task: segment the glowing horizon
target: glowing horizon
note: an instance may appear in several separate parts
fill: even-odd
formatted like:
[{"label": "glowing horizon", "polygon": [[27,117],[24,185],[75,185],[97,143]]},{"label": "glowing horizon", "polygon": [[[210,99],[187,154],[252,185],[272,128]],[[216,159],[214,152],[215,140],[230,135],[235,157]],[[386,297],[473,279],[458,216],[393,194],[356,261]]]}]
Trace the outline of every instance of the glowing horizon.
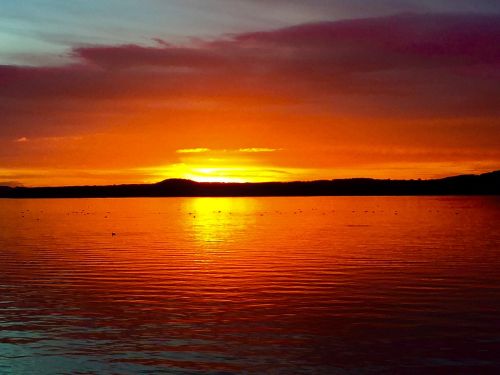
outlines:
[{"label": "glowing horizon", "polygon": [[[385,178],[437,178],[457,174],[481,173],[500,169],[500,108],[497,103],[500,93],[500,8],[485,1],[465,1],[456,6],[445,1],[381,1],[378,6],[348,6],[343,2],[314,0],[302,3],[211,0],[187,3],[180,1],[149,4],[132,0],[123,8],[112,2],[103,4],[94,0],[73,6],[83,14],[98,9],[105,16],[135,14],[150,22],[130,23],[75,19],[74,12],[59,8],[57,0],[49,0],[39,19],[36,2],[8,5],[0,20],[10,16],[12,28],[0,26],[0,39],[9,42],[0,54],[0,184],[35,186],[90,185],[155,182],[167,178],[186,178],[199,181],[242,182],[309,180],[360,177]],[[43,21],[48,18],[65,22],[59,32]],[[163,14],[172,19],[167,28],[157,16]]]}]

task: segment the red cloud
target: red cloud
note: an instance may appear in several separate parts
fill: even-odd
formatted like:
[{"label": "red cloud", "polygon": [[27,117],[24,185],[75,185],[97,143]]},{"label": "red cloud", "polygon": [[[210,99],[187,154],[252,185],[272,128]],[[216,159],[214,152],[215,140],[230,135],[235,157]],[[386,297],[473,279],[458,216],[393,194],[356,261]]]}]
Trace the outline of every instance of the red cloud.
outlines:
[{"label": "red cloud", "polygon": [[236,40],[245,43],[266,43],[270,45],[312,48],[329,48],[333,49],[337,47],[375,50],[427,57],[457,57],[464,58],[468,63],[477,62],[500,63],[500,48],[498,44],[498,39],[500,35],[500,15],[458,15],[434,14],[424,15],[404,14],[395,16],[301,25],[275,31],[250,33],[237,36]]},{"label": "red cloud", "polygon": [[57,117],[70,113],[90,113],[106,108],[112,111],[125,102],[133,101],[145,103],[144,111],[156,102],[161,103],[187,98],[225,102],[236,98],[256,100],[262,104],[279,102],[283,105],[301,103],[316,106],[317,110],[349,114],[363,112],[386,116],[392,113],[410,117],[425,115],[454,116],[462,114],[469,116],[496,116],[500,114],[497,99],[500,95],[500,16],[466,15],[408,15],[309,24],[271,31],[241,34],[219,40],[181,47],[164,43],[153,48],[134,45],[77,47],[72,51],[75,61],[74,65],[50,67],[0,67],[0,111],[6,124],[20,124],[35,128],[57,122]]}]

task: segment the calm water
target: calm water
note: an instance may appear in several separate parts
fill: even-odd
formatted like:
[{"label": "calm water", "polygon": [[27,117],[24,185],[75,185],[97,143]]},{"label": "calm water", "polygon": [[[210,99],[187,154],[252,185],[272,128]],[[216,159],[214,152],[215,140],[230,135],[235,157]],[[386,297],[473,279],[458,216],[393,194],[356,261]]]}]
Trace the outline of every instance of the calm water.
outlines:
[{"label": "calm water", "polygon": [[200,198],[41,200],[0,200],[0,374],[112,373],[116,374],[199,373],[452,374],[496,374],[500,372],[500,203],[499,197],[323,197],[319,198]]}]

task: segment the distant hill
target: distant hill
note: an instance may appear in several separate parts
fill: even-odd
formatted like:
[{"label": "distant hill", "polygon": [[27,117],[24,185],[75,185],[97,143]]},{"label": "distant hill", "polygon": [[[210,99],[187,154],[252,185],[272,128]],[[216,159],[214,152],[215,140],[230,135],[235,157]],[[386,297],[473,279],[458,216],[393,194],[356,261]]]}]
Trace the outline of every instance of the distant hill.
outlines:
[{"label": "distant hill", "polygon": [[35,187],[31,188],[23,187],[12,187],[0,186],[0,198],[62,198],[149,197],[197,197],[224,196],[228,197],[249,196],[352,196],[373,195],[377,196],[420,195],[500,195],[500,171],[496,171],[479,175],[461,175],[439,179],[421,180],[386,180],[364,178],[287,182],[241,183],[203,183],[181,179],[170,179],[153,184],[113,185],[103,186]]}]

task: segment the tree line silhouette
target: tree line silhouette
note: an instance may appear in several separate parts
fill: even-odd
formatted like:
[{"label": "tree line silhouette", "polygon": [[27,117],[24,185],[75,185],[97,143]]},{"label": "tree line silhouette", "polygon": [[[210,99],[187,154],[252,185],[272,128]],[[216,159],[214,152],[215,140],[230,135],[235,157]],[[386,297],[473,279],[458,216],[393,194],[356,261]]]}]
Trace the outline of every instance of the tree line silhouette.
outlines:
[{"label": "tree line silhouette", "polygon": [[125,197],[215,197],[220,196],[229,197],[252,196],[365,196],[369,195],[382,196],[415,195],[496,195],[500,194],[500,171],[496,171],[478,175],[461,175],[439,179],[419,180],[398,180],[361,178],[309,181],[248,183],[220,183],[198,182],[182,179],[170,179],[152,184],[137,184],[94,186],[36,187],[14,187],[0,186],[0,198],[84,198]]}]

